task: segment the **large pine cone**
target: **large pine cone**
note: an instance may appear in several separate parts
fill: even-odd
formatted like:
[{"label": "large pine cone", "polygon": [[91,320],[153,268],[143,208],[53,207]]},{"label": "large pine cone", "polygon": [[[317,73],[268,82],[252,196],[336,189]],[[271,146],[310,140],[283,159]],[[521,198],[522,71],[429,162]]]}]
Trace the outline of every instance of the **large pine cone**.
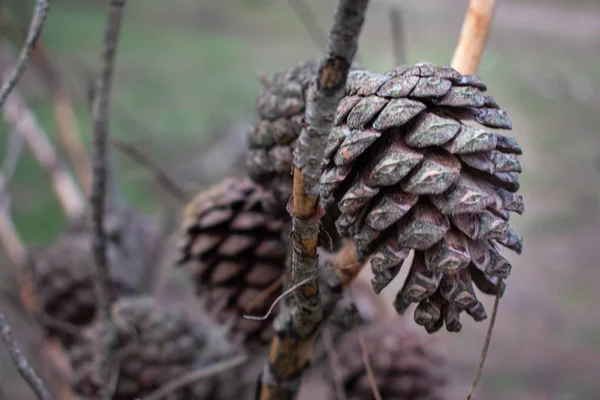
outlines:
[{"label": "large pine cone", "polygon": [[285,275],[286,246],[282,237],[283,221],[270,216],[264,209],[265,190],[246,178],[228,178],[222,183],[198,195],[186,208],[182,225],[181,240],[178,263],[187,263],[189,271],[195,282],[198,295],[205,301],[208,309],[215,312],[220,322],[233,320],[232,332],[241,334],[250,347],[267,343],[272,337],[272,317],[262,321],[241,318],[244,314],[263,315],[281,291],[281,278]]},{"label": "large pine cone", "polygon": [[[397,323],[377,324],[361,328],[365,341],[365,349],[368,355],[378,389],[383,399],[422,400],[439,400],[444,398],[443,391],[447,382],[445,367],[445,358],[436,343],[409,330]],[[348,332],[336,347],[339,373],[348,400],[366,400],[374,398],[371,386],[363,359],[361,346],[356,332]]]},{"label": "large pine cone", "polygon": [[279,215],[286,215],[285,208],[292,192],[292,179],[291,174],[295,144],[300,132],[305,109],[305,97],[306,91],[311,82],[315,79],[319,65],[317,61],[310,61],[292,68],[276,73],[270,81],[266,83],[264,89],[258,98],[258,113],[261,120],[249,130],[247,140],[250,147],[247,158],[247,169],[250,177],[256,182],[267,188],[271,196],[267,198],[270,202],[267,207],[269,212]]},{"label": "large pine cone", "polygon": [[[226,341],[223,334],[218,327],[212,327],[192,321],[187,314],[179,310],[166,308],[147,297],[134,297],[120,300],[113,305],[112,318],[117,331],[117,343],[111,363],[111,370],[118,374],[112,400],[130,400],[142,398],[171,380],[181,376],[195,368],[200,368],[230,356],[233,349]],[[100,392],[97,354],[95,350],[106,334],[99,324],[89,331],[88,340],[72,347],[69,353],[72,365],[74,390],[80,395],[90,398],[96,398]],[[172,399],[183,400],[201,398],[215,398],[220,381],[212,379],[182,389],[172,394]]]},{"label": "large pine cone", "polygon": [[[95,282],[96,282],[95,261],[91,250],[92,242],[92,235],[87,232],[76,229],[67,231],[46,248],[34,254],[32,258],[33,282],[39,310],[42,314],[41,322],[47,327],[49,333],[59,336],[67,346],[74,339],[68,330],[63,329],[61,323],[80,328],[91,324],[94,320],[97,308]],[[141,272],[129,268],[132,264],[118,245],[110,240],[108,248],[109,262],[115,296],[120,297],[126,296],[140,292],[140,277],[144,276]]]},{"label": "large pine cone", "polygon": [[350,73],[347,86],[347,95],[340,103],[325,153],[326,168],[321,180],[322,187],[321,198],[323,209],[337,203],[341,216],[335,221],[339,232],[355,240],[360,258],[370,255],[374,274],[373,287],[378,293],[392,281],[413,249],[414,255],[409,275],[394,304],[399,313],[403,314],[411,303],[419,303],[414,319],[432,333],[445,323],[449,331],[460,331],[459,314],[464,310],[476,320],[486,319],[485,310],[474,294],[473,283],[484,293],[497,294],[499,278],[508,277],[511,265],[498,251],[497,243],[520,254],[523,240],[508,224],[509,212],[523,213],[522,197],[514,193],[519,187],[517,174],[522,171],[517,156],[522,152],[515,139],[494,133],[462,120],[472,120],[490,128],[511,129],[511,123],[491,97],[482,95],[486,85],[473,75],[463,76],[449,66],[436,67],[426,62],[415,66],[402,66],[380,75],[360,71]]}]

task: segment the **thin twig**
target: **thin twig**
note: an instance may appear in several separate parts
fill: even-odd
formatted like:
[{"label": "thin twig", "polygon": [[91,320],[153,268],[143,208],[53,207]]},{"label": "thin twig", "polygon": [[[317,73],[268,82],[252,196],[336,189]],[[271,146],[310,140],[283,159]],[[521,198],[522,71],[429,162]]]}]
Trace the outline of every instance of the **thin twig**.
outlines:
[{"label": "thin twig", "polygon": [[4,197],[7,193],[7,189],[11,182],[22,153],[24,141],[24,137],[17,131],[13,129],[10,134],[8,146],[7,147],[2,165],[2,171],[0,179],[0,199]]},{"label": "thin twig", "polygon": [[6,121],[12,128],[23,136],[31,152],[49,176],[52,187],[67,217],[72,219],[80,216],[85,208],[85,200],[76,182],[70,172],[60,160],[47,134],[39,125],[35,116],[17,90],[13,91],[6,101],[2,110]]},{"label": "thin twig", "polygon": [[325,349],[329,362],[335,386],[336,392],[336,396],[337,400],[347,400],[344,384],[339,372],[340,366],[339,359],[335,349],[330,329],[326,327],[323,332],[322,338]]},{"label": "thin twig", "polygon": [[500,298],[502,294],[502,279],[500,278],[498,282],[498,289],[493,307],[493,309],[488,327],[484,344],[476,372],[468,393],[465,400],[471,400],[482,374],[484,365],[487,355],[497,315],[499,304]]},{"label": "thin twig", "polygon": [[22,353],[18,344],[14,338],[13,338],[11,329],[4,315],[0,311],[0,332],[3,341],[8,351],[9,355],[18,371],[34,392],[37,398],[41,400],[52,400],[53,397],[43,381],[31,366]]},{"label": "thin twig", "polygon": [[296,14],[314,43],[319,50],[324,50],[327,45],[327,37],[325,33],[319,25],[317,18],[311,9],[304,0],[288,0],[288,2]]},{"label": "thin twig", "polygon": [[359,329],[357,332],[360,348],[361,346],[361,353],[364,365],[366,369],[368,378],[371,388],[373,394],[376,400],[382,400],[381,394],[380,394],[374,373],[370,362],[369,357],[367,350],[363,332]]},{"label": "thin twig", "polygon": [[9,95],[16,85],[24,72],[30,59],[32,50],[42,30],[50,5],[50,0],[37,0],[27,36],[26,40],[13,69],[5,80],[1,90],[0,91],[0,108],[3,106]]},{"label": "thin twig", "polygon": [[268,319],[272,312],[274,308],[280,301],[303,285],[313,280],[313,277],[309,277],[298,283],[292,286],[276,298],[268,309],[267,313],[261,316],[243,315],[245,319],[261,321]]},{"label": "thin twig", "polygon": [[404,28],[402,13],[398,6],[391,6],[389,13],[391,32],[393,47],[394,60],[396,65],[398,66],[406,62],[406,56]]},{"label": "thin twig", "polygon": [[117,139],[113,139],[112,144],[121,152],[129,157],[137,163],[151,172],[160,185],[178,201],[183,204],[184,204],[188,201],[189,197],[183,188],[182,188],[164,171],[146,155],[133,145],[122,140]]},{"label": "thin twig", "polygon": [[94,230],[94,242],[93,247],[99,281],[100,292],[99,296],[100,308],[105,318],[110,318],[110,308],[113,294],[107,255],[107,239],[104,224],[104,214],[106,210],[108,148],[110,101],[111,90],[116,51],[123,15],[125,0],[110,0],[108,19],[104,40],[104,49],[102,59],[102,67],[93,109],[93,182],[91,195],[92,211]]},{"label": "thin twig", "polygon": [[247,312],[251,311],[255,308],[263,304],[266,299],[276,291],[281,288],[284,282],[284,276],[281,276],[275,281],[265,289],[252,298],[249,303],[243,306],[244,311]]},{"label": "thin twig", "polygon": [[143,399],[146,400],[159,400],[165,398],[169,395],[182,388],[190,385],[204,379],[210,378],[234,368],[242,364],[247,360],[247,356],[245,354],[241,354],[230,359],[215,363],[206,367],[192,371],[167,383]]},{"label": "thin twig", "polygon": [[469,4],[462,27],[458,43],[453,56],[451,64],[454,68],[462,74],[475,74],[484,50],[490,28],[494,10],[495,0],[470,0]]},{"label": "thin twig", "polygon": [[[21,266],[25,264],[27,251],[22,239],[18,233],[15,227],[8,211],[8,204],[0,204],[1,209],[0,212],[0,240],[7,256],[14,266]],[[4,201],[6,201],[6,197],[3,197]]]}]

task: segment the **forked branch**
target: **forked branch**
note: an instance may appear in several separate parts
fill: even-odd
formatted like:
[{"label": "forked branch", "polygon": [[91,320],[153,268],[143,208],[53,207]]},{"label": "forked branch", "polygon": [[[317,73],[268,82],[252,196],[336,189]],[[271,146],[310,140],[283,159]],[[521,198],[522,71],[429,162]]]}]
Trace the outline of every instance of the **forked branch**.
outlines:
[{"label": "forked branch", "polygon": [[53,397],[43,381],[31,366],[22,353],[18,344],[14,338],[10,327],[4,315],[0,312],[0,335],[7,349],[11,359],[18,371],[34,392],[37,398],[41,400],[52,400]]},{"label": "forked branch", "polygon": [[9,95],[16,85],[24,72],[30,59],[32,50],[37,40],[40,35],[47,15],[49,10],[50,0],[37,0],[27,36],[25,42],[13,69],[4,81],[2,88],[0,91],[0,107],[3,106]]},{"label": "forked branch", "polygon": [[495,0],[470,0],[468,9],[465,16],[457,46],[455,50],[451,64],[454,68],[462,74],[476,74],[486,43],[493,15]]}]

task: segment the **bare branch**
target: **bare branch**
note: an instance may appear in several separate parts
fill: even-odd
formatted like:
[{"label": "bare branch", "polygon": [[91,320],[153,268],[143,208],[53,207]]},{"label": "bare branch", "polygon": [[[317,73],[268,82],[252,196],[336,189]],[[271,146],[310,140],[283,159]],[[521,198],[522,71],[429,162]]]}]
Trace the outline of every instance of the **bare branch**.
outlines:
[{"label": "bare branch", "polygon": [[406,56],[404,28],[402,13],[399,7],[394,6],[390,8],[389,13],[391,32],[393,46],[394,60],[396,65],[398,66],[406,62]]},{"label": "bare branch", "polygon": [[8,146],[7,147],[2,165],[2,172],[0,178],[0,198],[3,198],[7,194],[7,189],[11,182],[22,153],[24,141],[24,137],[17,131],[13,129],[10,134]]},{"label": "bare branch", "polygon": [[32,64],[35,70],[44,83],[52,98],[54,115],[58,128],[59,135],[63,146],[70,161],[80,184],[83,188],[85,193],[89,195],[91,188],[91,179],[92,175],[91,164],[88,153],[85,149],[81,135],[75,116],[70,96],[64,83],[60,72],[52,60],[45,47],[39,40],[32,53]]},{"label": "bare branch", "polygon": [[27,36],[24,45],[13,69],[6,79],[4,79],[4,83],[0,92],[0,107],[3,106],[9,95],[16,85],[24,72],[31,55],[32,50],[41,32],[47,15],[49,10],[50,2],[49,0],[37,0]]},{"label": "bare branch", "polygon": [[344,384],[339,372],[340,368],[340,364],[338,356],[336,352],[335,347],[330,329],[326,327],[323,332],[322,338],[329,362],[335,386],[337,400],[347,400]]},{"label": "bare branch", "polygon": [[316,16],[311,9],[306,3],[305,0],[288,0],[290,5],[302,23],[313,42],[319,50],[324,50],[327,44],[327,38],[325,33],[321,28],[318,23]]},{"label": "bare branch", "polygon": [[8,258],[16,266],[23,266],[26,260],[26,248],[20,236],[16,230],[11,217],[8,211],[8,198],[4,196],[1,200],[5,203],[0,204],[0,240]]},{"label": "bare branch", "polygon": [[484,50],[490,28],[491,22],[493,15],[495,0],[470,0],[461,31],[459,40],[452,59],[451,65],[462,74],[475,74]]},{"label": "bare branch", "polygon": [[91,196],[93,225],[94,225],[94,242],[93,247],[99,281],[99,295],[100,309],[104,318],[110,318],[111,312],[110,308],[113,294],[107,255],[107,239],[104,224],[104,214],[106,210],[108,148],[109,130],[108,130],[110,107],[109,107],[113,73],[118,39],[122,22],[125,0],[111,0],[109,6],[108,20],[104,40],[104,49],[102,57],[102,65],[97,94],[94,100],[93,113],[93,180]]},{"label": "bare branch", "polygon": [[131,144],[118,139],[113,139],[112,142],[117,149],[132,159],[137,163],[149,170],[154,176],[158,183],[180,203],[185,204],[188,200],[188,196],[184,189],[181,188],[172,178],[141,151]]},{"label": "bare branch", "polygon": [[47,135],[39,125],[34,114],[26,105],[18,90],[14,90],[7,99],[2,110],[6,121],[18,133],[23,136],[30,150],[39,163],[48,174],[54,191],[64,211],[69,218],[75,218],[81,215],[85,208],[85,200],[78,186],[73,177],[58,157],[54,148]]},{"label": "bare branch", "polygon": [[16,340],[13,338],[11,329],[4,315],[0,312],[0,332],[3,341],[14,364],[21,375],[32,389],[39,400],[52,400],[53,398],[45,384],[28,362],[23,355]]},{"label": "bare branch", "polygon": [[167,397],[171,394],[180,389],[195,383],[201,380],[210,378],[241,365],[247,360],[247,356],[245,354],[241,354],[230,359],[215,363],[199,369],[190,372],[172,380],[164,385],[148,396],[143,400],[159,400]]},{"label": "bare branch", "polygon": [[493,307],[492,313],[488,327],[484,344],[481,354],[479,363],[472,383],[469,390],[466,400],[471,400],[482,374],[484,365],[487,355],[497,315],[499,304],[500,298],[502,294],[502,279],[500,278],[498,282],[498,290]]},{"label": "bare branch", "polygon": [[382,400],[382,398],[378,388],[372,366],[370,362],[369,357],[366,346],[364,335],[362,331],[358,330],[357,333],[361,350],[362,359],[366,369],[369,382],[371,386],[372,392],[376,400]]}]

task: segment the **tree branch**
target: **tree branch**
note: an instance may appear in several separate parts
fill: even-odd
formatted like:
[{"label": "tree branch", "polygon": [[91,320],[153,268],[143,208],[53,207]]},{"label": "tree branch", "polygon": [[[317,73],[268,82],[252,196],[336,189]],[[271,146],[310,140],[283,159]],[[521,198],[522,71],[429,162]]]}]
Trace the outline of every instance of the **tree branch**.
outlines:
[{"label": "tree branch", "polygon": [[109,106],[116,51],[123,15],[125,0],[111,0],[109,6],[108,20],[104,40],[104,49],[102,57],[102,68],[93,107],[93,173],[91,198],[92,214],[94,229],[94,240],[93,249],[96,262],[100,288],[99,299],[101,303],[99,307],[104,318],[110,318],[111,312],[110,308],[113,294],[107,255],[107,241],[104,223],[104,214],[106,210],[108,149],[110,110]]},{"label": "tree branch", "polygon": [[475,74],[482,56],[489,32],[495,4],[495,0],[470,0],[469,4],[462,27],[458,43],[454,53],[451,65],[462,74]]},{"label": "tree branch", "polygon": [[401,10],[399,7],[394,6],[390,8],[389,13],[391,32],[393,48],[394,59],[395,65],[399,66],[406,62],[406,56],[404,28]]},{"label": "tree branch", "polygon": [[0,332],[3,341],[8,351],[9,355],[18,371],[34,392],[37,398],[41,400],[52,400],[53,398],[45,384],[28,362],[23,355],[16,340],[13,338],[11,329],[4,315],[0,312]]},{"label": "tree branch", "polygon": [[188,200],[188,195],[172,178],[141,151],[131,144],[118,139],[113,139],[112,144],[121,152],[129,157],[137,163],[151,172],[154,176],[157,182],[179,202],[185,204]]},{"label": "tree branch", "polygon": [[9,95],[16,85],[24,72],[31,55],[32,50],[41,32],[47,15],[49,10],[50,2],[49,0],[37,0],[25,43],[18,58],[13,70],[4,81],[4,83],[0,92],[0,107],[3,106]]},{"label": "tree branch", "polygon": [[60,203],[68,218],[75,218],[81,215],[85,208],[85,200],[78,186],[73,177],[58,157],[54,148],[47,135],[39,125],[34,114],[26,105],[18,90],[14,90],[7,99],[2,110],[6,121],[18,133],[23,136],[31,152],[49,176],[51,184]]}]

